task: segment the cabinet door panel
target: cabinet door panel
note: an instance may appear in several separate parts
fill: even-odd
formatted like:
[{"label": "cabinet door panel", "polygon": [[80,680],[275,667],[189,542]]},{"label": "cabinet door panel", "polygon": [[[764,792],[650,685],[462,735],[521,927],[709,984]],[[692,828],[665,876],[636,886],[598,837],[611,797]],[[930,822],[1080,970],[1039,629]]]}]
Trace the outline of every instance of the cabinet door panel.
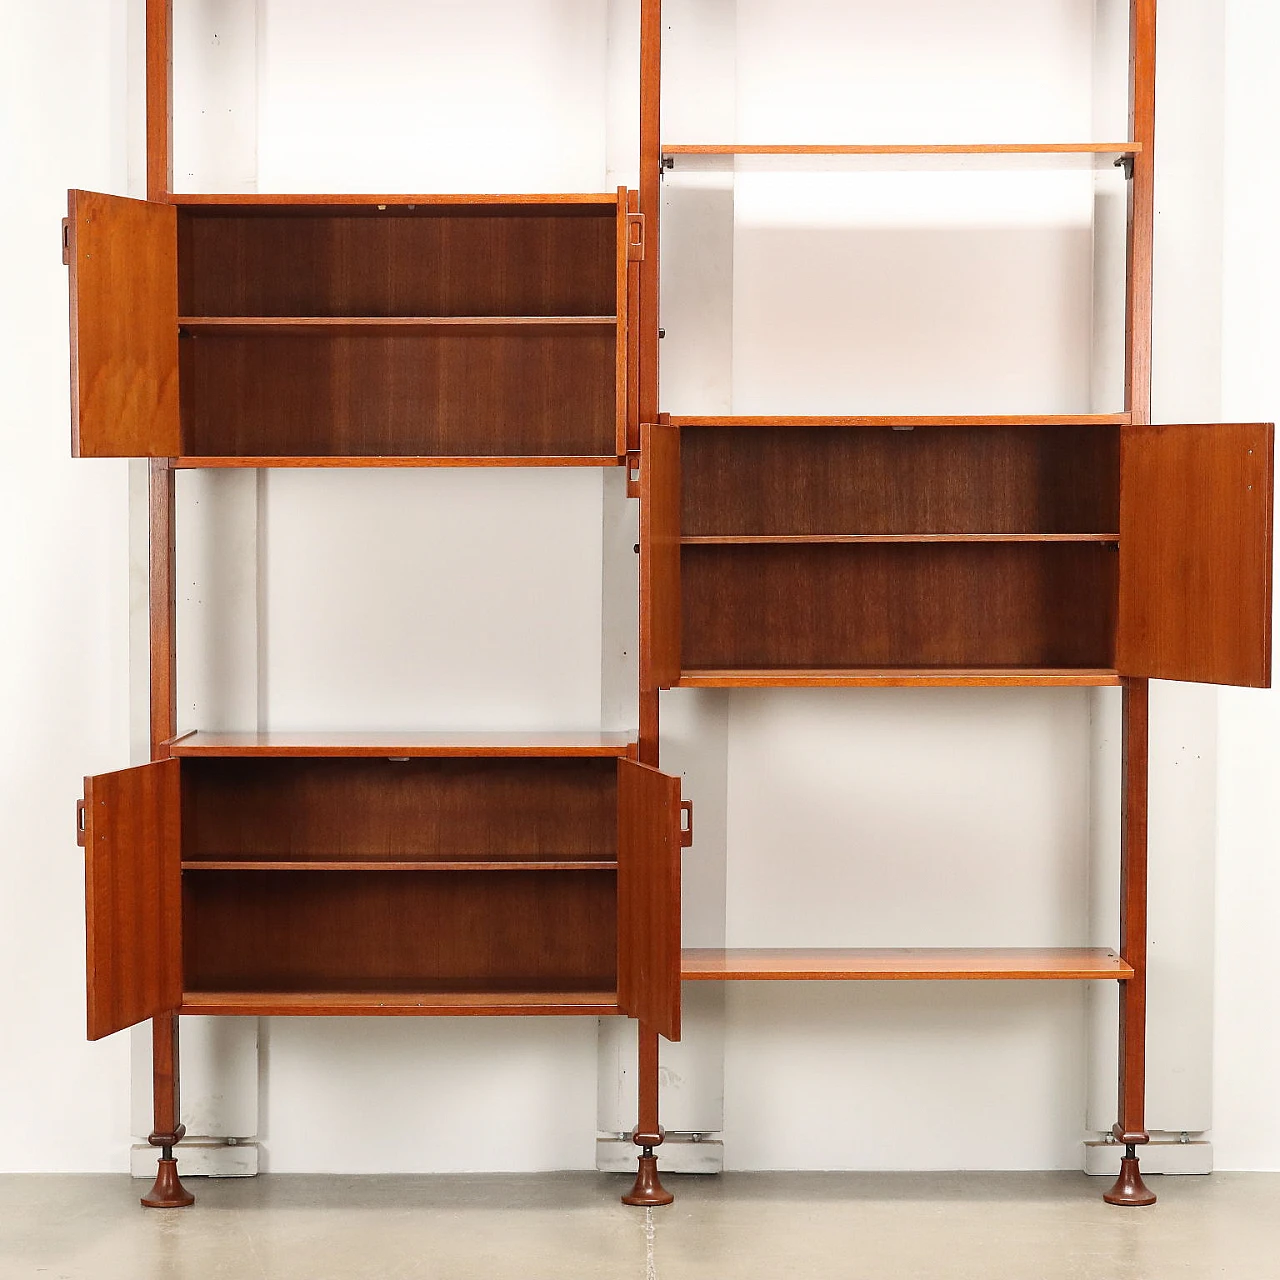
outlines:
[{"label": "cabinet door panel", "polygon": [[178,363],[176,211],[173,206],[82,191],[69,192],[67,257],[70,268],[71,362],[73,449],[74,456],[177,456],[180,452]]},{"label": "cabinet door panel", "polygon": [[672,1041],[680,1039],[680,780],[629,760],[618,762],[618,996],[621,1009]]},{"label": "cabinet door panel", "polygon": [[181,905],[179,760],[169,760],[85,779],[84,840],[86,851],[87,1011],[88,1039],[95,1040],[181,1004]]},{"label": "cabinet door panel", "polygon": [[1120,590],[1116,664],[1122,674],[1150,678],[1265,687],[1270,685],[1272,544],[1273,426],[1266,423],[1126,427],[1121,439]]},{"label": "cabinet door panel", "polygon": [[681,490],[680,481],[681,451],[679,428],[661,424],[642,425],[642,451],[640,489],[640,547],[641,683],[644,688],[669,688],[679,680],[681,671]]}]

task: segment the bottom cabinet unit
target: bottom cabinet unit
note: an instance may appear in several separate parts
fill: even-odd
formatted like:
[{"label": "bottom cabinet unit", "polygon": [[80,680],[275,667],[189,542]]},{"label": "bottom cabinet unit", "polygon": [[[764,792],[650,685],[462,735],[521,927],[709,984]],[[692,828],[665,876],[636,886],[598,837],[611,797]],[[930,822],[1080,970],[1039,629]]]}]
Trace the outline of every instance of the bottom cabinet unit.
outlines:
[{"label": "bottom cabinet unit", "polygon": [[175,758],[86,780],[81,836],[87,854],[88,1034],[95,1039],[160,1013],[243,1014],[631,1014],[671,1038],[679,1031],[679,849],[684,840],[678,781],[625,757],[631,745],[600,738],[579,746],[459,747],[456,739],[387,746],[385,755],[263,745],[261,738],[197,734],[174,743]]}]

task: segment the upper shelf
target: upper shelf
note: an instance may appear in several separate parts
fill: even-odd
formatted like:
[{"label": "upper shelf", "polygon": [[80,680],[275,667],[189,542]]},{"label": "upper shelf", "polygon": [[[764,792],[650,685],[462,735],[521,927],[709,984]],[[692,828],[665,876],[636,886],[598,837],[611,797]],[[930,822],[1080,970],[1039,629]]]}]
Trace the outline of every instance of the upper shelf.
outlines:
[{"label": "upper shelf", "polygon": [[444,194],[413,194],[221,193],[174,193],[167,196],[167,202],[186,209],[215,213],[224,209],[263,214],[312,212],[323,213],[327,208],[341,207],[345,217],[391,211],[397,213],[415,212],[427,214],[437,209],[455,213],[473,205],[491,214],[541,205],[545,214],[585,212],[605,212],[617,207],[620,195],[615,191],[606,193]]},{"label": "upper shelf", "polygon": [[178,316],[179,329],[189,335],[219,336],[288,335],[414,334],[450,329],[472,332],[490,332],[526,328],[542,329],[584,327],[614,327],[617,323],[616,315],[564,315],[544,316],[522,315],[518,316],[238,316]]},{"label": "upper shelf", "polygon": [[376,733],[367,732],[335,733],[273,731],[267,732],[227,732],[195,731],[171,740],[171,755],[182,757],[356,757],[625,757],[631,752],[633,737],[624,733],[581,732],[521,733],[408,732]]},{"label": "upper shelf", "polygon": [[713,427],[736,428],[765,427],[856,427],[879,428],[1038,426],[1094,426],[1127,425],[1131,422],[1129,413],[1109,414],[1039,415],[884,416],[671,416],[670,425],[680,427]]},{"label": "upper shelf", "polygon": [[1142,151],[1140,145],[1132,142],[1103,142],[1097,143],[881,145],[855,144],[662,144],[663,167],[691,170],[754,169],[925,170],[986,169],[1107,169]]}]

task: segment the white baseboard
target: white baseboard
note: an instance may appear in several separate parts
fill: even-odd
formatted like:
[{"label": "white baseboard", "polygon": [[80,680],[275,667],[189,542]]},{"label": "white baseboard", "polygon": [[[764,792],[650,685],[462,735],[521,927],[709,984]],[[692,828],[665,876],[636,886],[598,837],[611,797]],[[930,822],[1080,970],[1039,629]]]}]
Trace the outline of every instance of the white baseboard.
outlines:
[{"label": "white baseboard", "polygon": [[[673,1173],[690,1174],[717,1174],[723,1171],[723,1144],[720,1140],[702,1139],[694,1143],[688,1135],[670,1134],[657,1150],[660,1170]],[[639,1150],[630,1140],[613,1137],[598,1137],[596,1147],[596,1168],[601,1172],[632,1173],[636,1171]]]},{"label": "white baseboard", "polygon": [[[1138,1149],[1142,1173],[1180,1175],[1203,1175],[1213,1172],[1213,1156],[1212,1143],[1199,1137],[1184,1142],[1175,1134],[1152,1134],[1152,1141]],[[1117,1176],[1124,1149],[1120,1144],[1098,1140],[1084,1142],[1083,1171],[1089,1174]]]},{"label": "white baseboard", "polygon": [[[259,1171],[259,1147],[256,1142],[244,1141],[229,1145],[225,1139],[196,1138],[183,1141],[176,1150],[180,1177],[245,1177],[257,1175]],[[144,1143],[135,1143],[131,1148],[131,1173],[134,1178],[154,1179],[159,1149]]]}]

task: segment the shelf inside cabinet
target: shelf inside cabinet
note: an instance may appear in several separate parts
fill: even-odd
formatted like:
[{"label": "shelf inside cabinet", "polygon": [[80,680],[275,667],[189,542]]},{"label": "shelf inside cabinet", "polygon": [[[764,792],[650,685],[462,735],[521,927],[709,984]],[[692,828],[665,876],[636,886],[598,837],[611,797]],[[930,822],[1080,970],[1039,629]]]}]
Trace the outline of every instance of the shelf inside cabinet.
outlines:
[{"label": "shelf inside cabinet", "polygon": [[372,989],[367,991],[291,992],[191,991],[184,993],[181,1014],[260,1016],[341,1016],[345,1015],[430,1016],[505,1016],[570,1015],[606,1016],[618,1013],[617,992],[608,990],[500,992],[443,991],[400,992]]},{"label": "shelf inside cabinet", "polygon": [[586,327],[614,327],[618,317],[611,315],[582,315],[460,316],[179,316],[179,331],[189,336],[300,336],[320,334],[352,336],[384,334],[422,334],[447,329],[468,333],[482,333],[508,330]]},{"label": "shelf inside cabinet", "polygon": [[181,865],[183,871],[319,871],[350,872],[373,871],[446,872],[529,871],[542,872],[565,871],[616,871],[617,860],[566,859],[562,860],[493,859],[487,860],[468,859],[451,861],[443,859],[353,860],[322,859],[296,860],[224,859],[207,858],[183,861]]},{"label": "shelf inside cabinet", "polygon": [[761,981],[784,980],[810,981],[1059,980],[1126,980],[1133,977],[1133,968],[1113,951],[1097,948],[1022,949],[877,948],[873,949],[685,949],[682,954],[682,979],[686,981]]},{"label": "shelf inside cabinet", "polygon": [[278,730],[237,732],[195,731],[176,738],[167,744],[175,757],[477,757],[623,757],[633,753],[634,739],[630,734],[597,732],[511,733],[435,732],[304,732]]},{"label": "shelf inside cabinet", "polygon": [[1004,687],[1038,686],[1043,687],[1103,687],[1121,685],[1122,679],[1114,669],[1060,668],[914,668],[895,668],[786,668],[691,669],[682,671],[676,686],[688,688],[778,687],[964,687],[981,686]]}]

